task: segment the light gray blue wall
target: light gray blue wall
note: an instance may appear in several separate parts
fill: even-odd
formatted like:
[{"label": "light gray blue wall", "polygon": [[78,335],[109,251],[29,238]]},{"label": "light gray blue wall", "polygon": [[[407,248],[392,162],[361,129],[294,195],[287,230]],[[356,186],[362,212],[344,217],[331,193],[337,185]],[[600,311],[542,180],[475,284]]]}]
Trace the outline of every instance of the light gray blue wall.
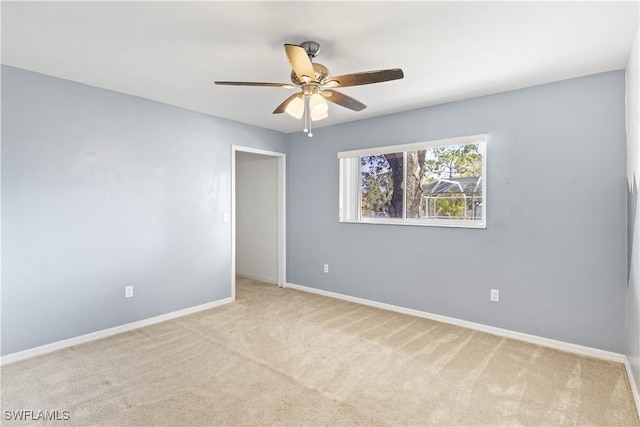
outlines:
[{"label": "light gray blue wall", "polygon": [[[289,282],[611,351],[624,353],[626,266],[625,82],[622,70],[315,130],[313,139],[299,133],[290,135],[288,185],[288,277]],[[488,132],[488,219],[487,230],[338,223],[338,151],[453,137]],[[490,303],[490,288],[500,289],[500,303]],[[322,263],[330,264],[330,274],[323,274]]]},{"label": "light gray blue wall", "polygon": [[[145,100],[14,68],[2,66],[2,355],[212,301],[230,296],[230,224],[223,222],[223,214],[230,211],[230,144],[235,144],[286,152],[285,135]],[[124,286],[134,284],[135,298],[124,299]]]},{"label": "light gray blue wall", "polygon": [[634,43],[627,63],[626,72],[627,154],[628,208],[627,222],[628,256],[628,281],[626,301],[626,353],[631,369],[631,381],[637,391],[640,391],[640,198],[638,198],[638,188],[640,184],[640,95],[640,32],[636,32]]}]

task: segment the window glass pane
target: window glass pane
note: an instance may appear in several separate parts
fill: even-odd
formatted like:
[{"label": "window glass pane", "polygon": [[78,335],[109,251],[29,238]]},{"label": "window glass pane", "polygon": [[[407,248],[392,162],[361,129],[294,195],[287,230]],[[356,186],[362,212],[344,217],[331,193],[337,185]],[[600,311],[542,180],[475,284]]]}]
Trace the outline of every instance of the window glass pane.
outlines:
[{"label": "window glass pane", "polygon": [[403,218],[403,152],[378,155],[361,156],[360,160],[361,166],[361,214],[363,218]]},{"label": "window glass pane", "polygon": [[483,178],[482,161],[482,156],[479,143],[466,145],[453,145],[416,151],[407,152],[407,218],[417,219],[482,220],[483,214],[483,205],[482,182]]}]

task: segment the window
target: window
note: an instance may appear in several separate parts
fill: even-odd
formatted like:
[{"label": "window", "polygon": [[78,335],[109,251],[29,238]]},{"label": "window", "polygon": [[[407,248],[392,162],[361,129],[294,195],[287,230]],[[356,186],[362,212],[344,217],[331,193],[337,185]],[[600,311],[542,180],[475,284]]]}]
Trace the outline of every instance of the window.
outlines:
[{"label": "window", "polygon": [[340,164],[340,211],[339,218],[341,222],[352,222],[486,228],[486,135],[469,136],[417,143],[342,152],[338,153]]}]

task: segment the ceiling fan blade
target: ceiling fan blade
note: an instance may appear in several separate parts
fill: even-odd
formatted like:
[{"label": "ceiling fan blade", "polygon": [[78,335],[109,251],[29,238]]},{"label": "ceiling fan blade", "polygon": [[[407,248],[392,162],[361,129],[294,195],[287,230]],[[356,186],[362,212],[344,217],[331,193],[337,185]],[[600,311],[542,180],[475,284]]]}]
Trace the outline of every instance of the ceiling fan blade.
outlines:
[{"label": "ceiling fan blade", "polygon": [[287,57],[297,77],[302,81],[304,81],[303,77],[306,76],[310,80],[314,80],[315,76],[315,72],[311,61],[305,49],[297,45],[287,44],[284,45]]},{"label": "ceiling fan blade", "polygon": [[331,82],[337,82],[339,87],[345,87],[370,84],[394,80],[401,79],[404,77],[402,69],[397,68],[395,69],[391,69],[370,71],[348,74],[329,78],[329,79],[322,83],[324,85]]},{"label": "ceiling fan blade", "polygon": [[252,82],[247,82],[225,81],[215,81],[214,83],[218,85],[222,85],[245,86],[251,86],[272,87],[293,88],[297,87],[289,83],[274,83]]},{"label": "ceiling fan blade", "polygon": [[291,101],[296,98],[302,98],[302,93],[297,93],[290,96],[277,107],[273,112],[273,114],[280,114],[284,112]]},{"label": "ceiling fan blade", "polygon": [[349,109],[356,111],[360,111],[366,108],[366,105],[357,100],[356,99],[337,91],[330,89],[328,89],[321,92],[322,94],[327,100],[342,106]]}]

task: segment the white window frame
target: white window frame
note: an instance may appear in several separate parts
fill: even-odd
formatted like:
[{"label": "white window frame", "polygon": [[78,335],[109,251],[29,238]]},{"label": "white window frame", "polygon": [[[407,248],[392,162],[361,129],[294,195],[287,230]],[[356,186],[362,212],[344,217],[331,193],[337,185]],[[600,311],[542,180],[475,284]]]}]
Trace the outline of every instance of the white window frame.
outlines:
[{"label": "white window frame", "polygon": [[[350,223],[384,224],[426,226],[486,229],[487,207],[486,191],[487,187],[487,134],[473,135],[420,142],[355,150],[339,152],[337,156],[340,166],[339,211],[339,222]],[[467,145],[470,144],[478,144],[480,153],[482,157],[482,203],[483,211],[481,220],[467,220],[459,219],[455,220],[439,219],[406,219],[406,191],[403,191],[404,210],[403,218],[374,218],[362,217],[361,212],[360,158],[364,156],[413,151],[457,145]],[[404,154],[404,182],[406,182],[406,164],[407,158]]]}]

